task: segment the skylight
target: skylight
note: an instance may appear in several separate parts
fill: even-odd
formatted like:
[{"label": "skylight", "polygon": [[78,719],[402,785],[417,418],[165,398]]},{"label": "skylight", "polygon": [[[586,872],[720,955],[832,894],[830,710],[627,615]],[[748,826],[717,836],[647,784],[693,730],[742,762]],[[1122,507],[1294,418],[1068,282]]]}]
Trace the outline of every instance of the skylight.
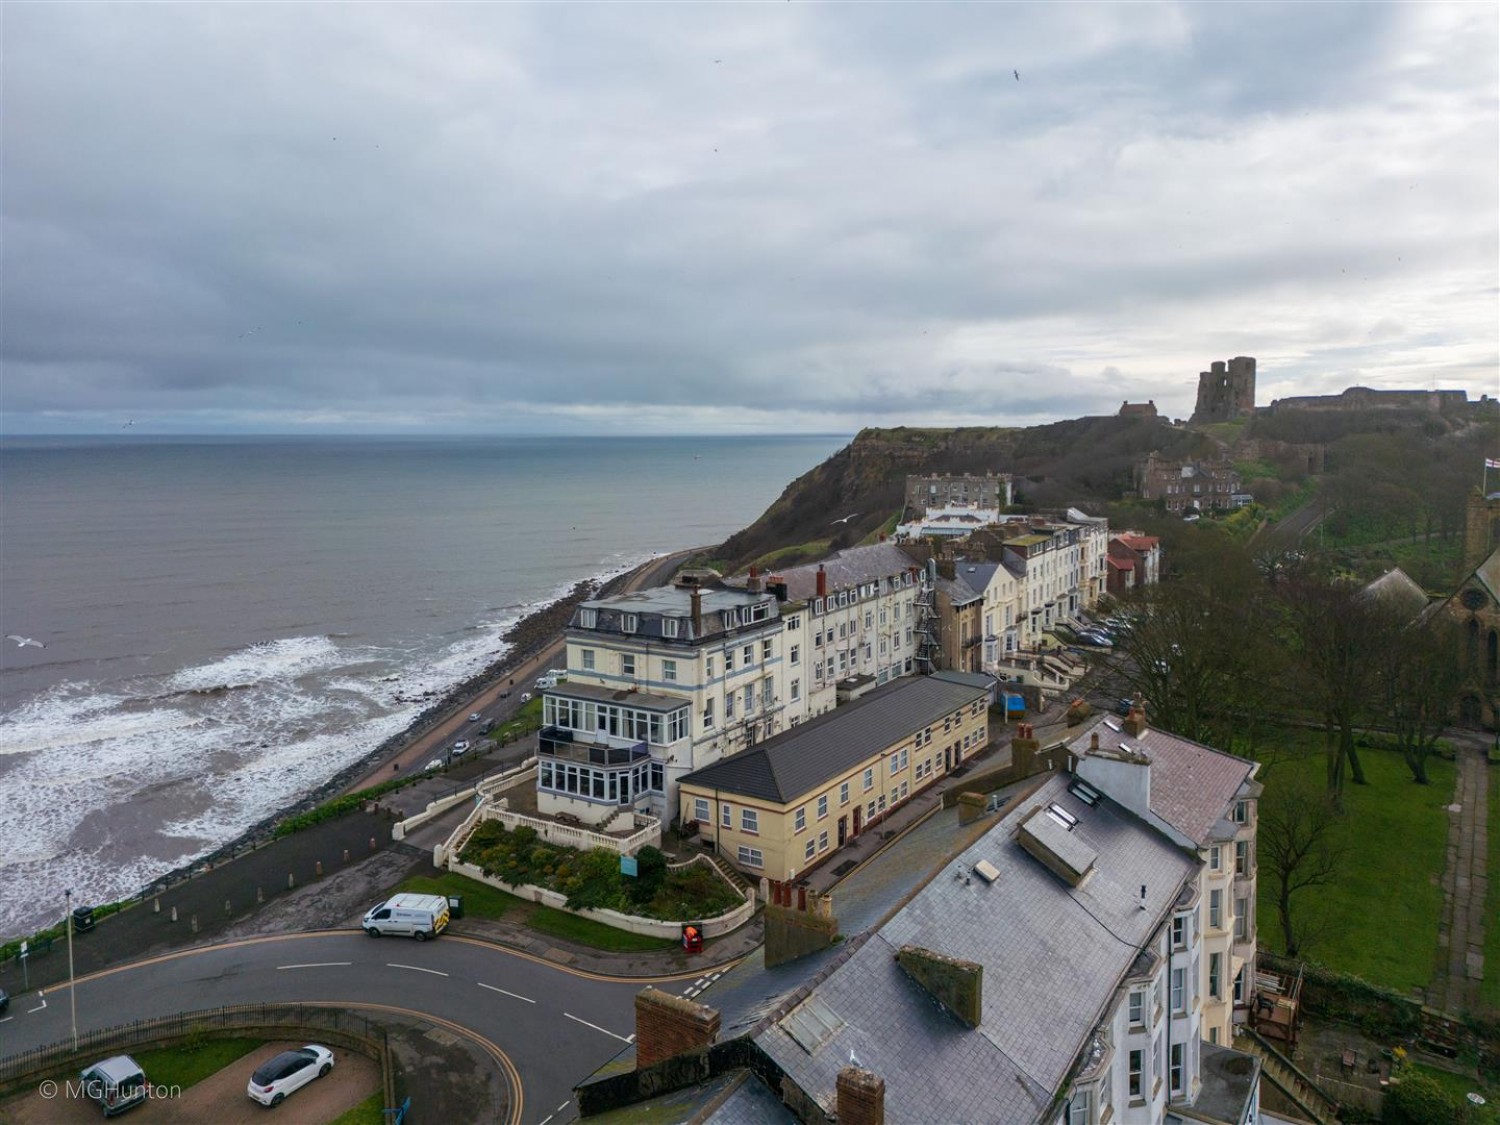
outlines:
[{"label": "skylight", "polygon": [[1058,804],[1052,802],[1047,809],[1048,815],[1061,826],[1070,831],[1078,824],[1078,819]]},{"label": "skylight", "polygon": [[1096,806],[1100,798],[1100,793],[1081,780],[1076,780],[1069,788],[1069,792],[1090,807]]}]

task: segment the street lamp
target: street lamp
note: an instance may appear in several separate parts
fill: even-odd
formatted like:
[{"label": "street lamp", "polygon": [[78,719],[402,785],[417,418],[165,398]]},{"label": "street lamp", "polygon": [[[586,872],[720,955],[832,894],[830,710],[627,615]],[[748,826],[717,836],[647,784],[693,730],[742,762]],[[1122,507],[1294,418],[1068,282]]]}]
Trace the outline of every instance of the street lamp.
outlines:
[{"label": "street lamp", "polygon": [[73,933],[73,917],[71,905],[71,889],[66,889],[65,894],[65,901],[69,970],[69,988],[72,1040],[73,1050],[78,1050],[78,1041],[76,1015],[76,990],[74,986],[74,965],[72,937]]}]

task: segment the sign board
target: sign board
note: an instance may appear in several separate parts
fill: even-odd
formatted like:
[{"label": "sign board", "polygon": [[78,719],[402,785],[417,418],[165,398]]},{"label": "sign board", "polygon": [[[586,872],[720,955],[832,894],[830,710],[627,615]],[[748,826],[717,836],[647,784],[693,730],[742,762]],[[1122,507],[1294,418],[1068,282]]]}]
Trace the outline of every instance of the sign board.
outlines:
[{"label": "sign board", "polygon": [[638,877],[638,863],[636,857],[622,854],[620,857],[620,870],[622,875],[632,877]]},{"label": "sign board", "polygon": [[29,940],[22,940],[19,952],[19,957],[24,960],[28,955]]}]

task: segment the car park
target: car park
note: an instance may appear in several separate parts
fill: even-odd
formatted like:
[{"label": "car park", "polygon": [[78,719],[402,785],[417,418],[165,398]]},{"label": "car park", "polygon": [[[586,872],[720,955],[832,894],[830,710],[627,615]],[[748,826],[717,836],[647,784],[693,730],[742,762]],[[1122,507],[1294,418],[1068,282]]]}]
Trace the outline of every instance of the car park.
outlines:
[{"label": "car park", "polygon": [[81,1088],[85,1096],[99,1104],[105,1117],[115,1116],[146,1100],[149,1094],[149,1087],[142,1068],[128,1055],[119,1055],[105,1059],[81,1071]]},{"label": "car park", "polygon": [[287,1096],[316,1078],[326,1075],[334,1065],[334,1053],[326,1047],[310,1044],[301,1048],[280,1053],[255,1070],[247,1086],[247,1095],[263,1105],[278,1106]]}]

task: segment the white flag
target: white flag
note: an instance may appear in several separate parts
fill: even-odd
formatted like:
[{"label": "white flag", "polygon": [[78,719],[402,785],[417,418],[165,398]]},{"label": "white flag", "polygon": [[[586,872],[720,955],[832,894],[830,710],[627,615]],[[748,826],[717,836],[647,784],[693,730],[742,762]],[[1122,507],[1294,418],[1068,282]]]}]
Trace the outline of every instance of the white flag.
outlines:
[{"label": "white flag", "polygon": [[1487,469],[1500,469],[1500,460],[1486,458],[1485,465]]}]

